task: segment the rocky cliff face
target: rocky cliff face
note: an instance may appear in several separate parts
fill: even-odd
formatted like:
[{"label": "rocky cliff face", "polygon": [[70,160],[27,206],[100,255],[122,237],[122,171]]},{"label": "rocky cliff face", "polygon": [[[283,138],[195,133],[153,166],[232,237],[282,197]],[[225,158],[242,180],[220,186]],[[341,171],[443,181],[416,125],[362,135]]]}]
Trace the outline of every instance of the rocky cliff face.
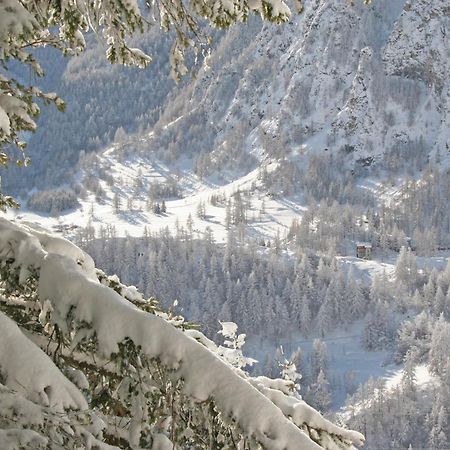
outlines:
[{"label": "rocky cliff face", "polygon": [[165,148],[171,141],[177,143],[171,157],[184,153],[209,153],[213,161],[223,159],[222,153],[230,154],[237,147],[254,156],[254,163],[265,158],[285,155],[293,160],[312,153],[329,151],[345,161],[348,166],[375,165],[395,171],[407,157],[418,170],[435,154],[443,155],[449,152],[449,68],[450,40],[448,35],[450,8],[448,0],[424,0],[409,2],[402,0],[378,0],[367,7],[357,2],[354,7],[341,0],[311,0],[306,3],[305,13],[283,27],[261,25],[256,19],[251,25],[233,29],[223,39],[210,59],[208,68],[201,70],[197,79],[187,88],[169,102],[150,141],[152,148]]},{"label": "rocky cliff face", "polygon": [[415,2],[408,2],[397,21],[384,51],[385,70],[389,75],[403,79],[414,80],[421,86],[425,93],[422,110],[413,107],[414,120],[416,127],[420,124],[425,125],[426,135],[429,139],[430,146],[437,152],[448,155],[450,150],[450,83],[449,79],[450,69],[450,3],[445,0],[429,1],[422,0]]}]

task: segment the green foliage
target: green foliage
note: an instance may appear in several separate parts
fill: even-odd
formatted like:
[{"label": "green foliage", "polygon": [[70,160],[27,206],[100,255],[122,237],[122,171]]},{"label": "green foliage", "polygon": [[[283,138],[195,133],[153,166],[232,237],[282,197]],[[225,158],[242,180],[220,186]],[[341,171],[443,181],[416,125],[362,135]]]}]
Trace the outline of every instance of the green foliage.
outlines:
[{"label": "green foliage", "polygon": [[19,204],[10,196],[5,195],[0,192],[0,211],[1,211],[5,212],[7,208],[18,208]]},{"label": "green foliage", "polygon": [[[50,308],[45,312],[45,305],[41,305],[36,292],[39,273],[35,270],[30,271],[25,282],[21,279],[24,275],[14,264],[14,260],[9,260],[0,267],[0,310],[9,316],[21,327],[36,336],[37,342],[42,342],[41,347],[53,360],[63,373],[69,374],[75,370],[83,373],[89,384],[84,393],[89,400],[90,411],[102,419],[108,425],[103,437],[105,443],[123,448],[138,445],[142,448],[151,448],[158,436],[166,436],[180,448],[208,448],[221,449],[230,448],[231,442],[248,442],[232,419],[226,420],[216,408],[212,400],[198,403],[183,393],[183,381],[174,377],[174,370],[166,366],[157,358],[149,358],[142,351],[141,347],[127,337],[118,344],[118,352],[111,355],[109,360],[104,360],[99,356],[96,335],[89,323],[75,320],[72,312],[67,313],[66,324],[55,325]],[[154,298],[147,301],[134,301],[135,305],[148,313],[162,315],[162,311]],[[115,276],[109,278],[99,271],[99,282],[108,285],[122,296],[124,287]],[[80,415],[76,419],[88,424],[92,419],[85,414],[73,413]],[[136,441],[128,437],[130,429],[135,429]],[[178,317],[170,312],[166,314],[167,320],[172,321]],[[191,327],[178,319],[178,327],[183,328]]]}]

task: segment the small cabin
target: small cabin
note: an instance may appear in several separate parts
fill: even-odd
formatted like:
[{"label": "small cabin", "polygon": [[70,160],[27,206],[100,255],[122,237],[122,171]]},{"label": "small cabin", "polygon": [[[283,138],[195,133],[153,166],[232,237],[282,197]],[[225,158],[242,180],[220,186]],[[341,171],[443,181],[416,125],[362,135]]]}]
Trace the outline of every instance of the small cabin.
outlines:
[{"label": "small cabin", "polygon": [[357,243],[356,248],[356,257],[362,259],[369,259],[371,258],[372,248],[372,244],[368,243]]}]

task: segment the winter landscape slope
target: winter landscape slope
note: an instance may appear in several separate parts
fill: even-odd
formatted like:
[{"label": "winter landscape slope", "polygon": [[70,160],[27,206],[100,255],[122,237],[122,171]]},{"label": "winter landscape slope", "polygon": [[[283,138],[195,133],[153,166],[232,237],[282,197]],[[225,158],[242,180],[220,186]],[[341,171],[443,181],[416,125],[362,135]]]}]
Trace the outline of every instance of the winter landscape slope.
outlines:
[{"label": "winter landscape slope", "polygon": [[[210,232],[217,243],[226,242],[229,227],[227,223],[227,202],[233,202],[237,192],[246,196],[246,218],[240,229],[248,236],[270,241],[287,238],[294,219],[300,220],[311,205],[327,197],[355,205],[355,220],[361,220],[369,206],[375,210],[382,203],[398,202],[404,195],[403,184],[409,175],[419,180],[428,161],[436,161],[443,170],[449,165],[448,79],[449,43],[445,35],[449,20],[447,2],[376,1],[368,7],[357,4],[353,7],[337,0],[305,2],[305,13],[282,27],[264,24],[254,18],[247,27],[236,27],[223,36],[197,76],[164,100],[159,118],[154,125],[145,120],[140,122],[141,128],[151,125],[151,131],[137,134],[116,133],[117,143],[106,150],[81,157],[72,186],[77,193],[79,206],[61,213],[57,210],[43,216],[23,209],[9,214],[40,222],[73,237],[80,228],[91,227],[99,233],[101,228],[114,227],[114,236],[141,236],[146,232],[190,226],[199,238]],[[370,281],[376,273],[393,273],[396,254],[382,262],[361,263],[353,260],[355,239],[338,246],[344,263],[353,267],[360,280]],[[156,183],[175,185],[177,193],[152,197],[149,193]],[[77,71],[77,62],[69,65],[64,76],[69,79],[82,78],[85,61]],[[343,185],[350,182],[351,197],[333,192],[333,178]],[[166,213],[154,214],[154,205],[165,201]],[[319,188],[327,177],[329,190]],[[423,265],[434,266],[431,260]]]},{"label": "winter landscape slope", "polygon": [[[142,198],[148,189],[150,172],[174,180],[179,186],[183,201],[167,198],[169,212],[181,211],[182,204],[193,208],[212,194],[230,195],[239,188],[249,190],[262,187],[255,195],[257,205],[267,193],[274,194],[280,199],[271,215],[285,226],[289,224],[286,216],[296,217],[307,204],[302,180],[314,156],[326,166],[342,168],[344,180],[352,173],[353,185],[364,184],[368,176],[381,181],[380,190],[369,194],[377,203],[386,180],[400,184],[408,174],[419,178],[429,161],[438,161],[442,169],[450,164],[448,103],[449,41],[446,37],[449,19],[448,8],[445,1],[432,2],[376,1],[368,7],[358,4],[350,8],[341,1],[306,1],[305,13],[283,27],[264,24],[255,19],[248,26],[231,29],[221,40],[196,77],[157,105],[162,110],[156,123],[138,118],[141,129],[151,126],[152,132],[128,136],[122,132],[115,135],[120,141],[114,149],[99,155],[101,167],[114,167],[109,187],[100,182],[107,194],[98,208],[105,223],[110,222],[103,213],[117,191],[122,203],[126,203],[135,177],[146,171]],[[139,206],[125,215],[134,223],[129,224],[120,217],[114,217],[119,232],[121,222],[132,235],[139,235],[146,220],[152,229],[173,224],[173,220],[145,216]],[[81,167],[67,188],[83,186],[93,192],[86,179],[86,168],[96,177],[103,177],[91,167],[89,158]],[[61,220],[86,224],[88,208],[82,200],[84,213],[79,210],[80,218],[70,213]],[[217,229],[219,210],[210,207],[211,229]],[[257,183],[266,167],[272,174],[270,183]],[[70,64],[64,77],[84,76]],[[73,144],[65,152],[76,154],[82,149]],[[316,202],[326,197],[326,190],[314,194]],[[61,162],[61,173],[74,169]],[[179,222],[184,223],[187,218],[185,213],[180,213]],[[300,194],[289,199],[289,190]],[[7,179],[12,187],[20,183]],[[129,98],[136,94],[131,86]],[[127,89],[126,81],[122,79],[123,89]],[[128,174],[119,172],[126,166]]]},{"label": "winter landscape slope", "polygon": [[[155,132],[140,146],[169,162],[182,156],[210,155],[211,162],[197,166],[197,172],[209,174],[238,167],[245,171],[256,166],[266,157],[288,156],[297,159],[299,155],[327,151],[357,170],[370,164],[393,171],[405,169],[405,154],[410,158],[409,172],[422,169],[430,156],[448,157],[448,73],[449,47],[446,31],[448,27],[448,8],[445,0],[408,3],[403,0],[373,2],[369,7],[357,3],[350,9],[344,1],[305,1],[305,13],[282,27],[264,24],[254,18],[247,26],[235,27],[223,36],[216,35],[216,47],[195,79],[185,81],[181,89],[175,89],[167,80],[167,61],[158,61],[150,80],[136,71],[121,71],[98,62],[100,49],[95,49],[65,65],[49,54],[49,65],[64,67],[58,91],[68,100],[67,124],[55,129],[55,112],[45,113],[41,121],[43,130],[30,140],[30,152],[41,172],[35,170],[27,187],[45,188],[45,178],[53,183],[72,171],[81,151],[90,151],[114,139],[115,131],[121,127],[129,133],[151,129]],[[151,35],[139,42],[157,54],[164,54],[168,43]],[[18,187],[6,172],[5,181],[12,191]],[[83,130],[83,139],[74,139],[74,129]],[[121,113],[114,111],[113,101],[122,103]],[[47,170],[41,160],[51,163],[53,174]],[[65,157],[56,164],[58,155]]]},{"label": "winter landscape slope", "polygon": [[[208,62],[209,66],[193,85],[172,100],[160,121],[162,125],[178,118],[176,126],[160,131],[161,136],[149,140],[150,149],[156,151],[174,135],[180,152],[199,152],[198,145],[218,159],[222,150],[233,151],[235,134],[245,141],[244,148],[259,159],[279,153],[322,152],[326,149],[349,164],[357,162],[364,166],[366,158],[385,159],[407,149],[410,158],[419,158],[418,165],[432,152],[448,150],[448,108],[446,92],[448,88],[448,66],[449,44],[444,31],[448,26],[448,9],[445,1],[408,3],[403,1],[375,2],[368,8],[358,5],[349,9],[345,3],[337,1],[307,3],[305,15],[282,28],[263,25],[249,44],[245,37],[248,31],[244,29],[234,30],[224,38]],[[185,132],[200,121],[202,125],[201,134]],[[415,56],[420,53],[420,58],[412,68],[408,66]],[[434,62],[428,70],[427,60]],[[418,26],[420,33],[411,33]]]},{"label": "winter landscape slope", "polygon": [[[47,213],[35,212],[61,195],[43,179],[22,189],[24,208],[8,212],[8,217],[40,223],[80,243],[92,253],[100,267],[117,272],[125,282],[137,284],[148,296],[155,295],[168,307],[176,297],[188,318],[203,323],[210,337],[216,337],[217,319],[236,321],[249,336],[249,352],[262,362],[257,370],[268,374],[278,368],[273,356],[280,361],[301,347],[302,394],[321,411],[341,407],[348,393],[354,394],[344,415],[350,425],[371,435],[366,448],[442,447],[450,428],[444,418],[448,391],[443,341],[449,336],[450,304],[450,118],[450,38],[450,6],[447,0],[377,0],[366,6],[335,0],[305,0],[305,13],[281,27],[261,23],[257,18],[218,37],[216,46],[195,77],[176,89],[158,79],[161,96],[149,102],[149,115],[141,102],[134,117],[135,84],[127,86],[126,76],[118,79],[129,94],[124,115],[133,126],[121,125],[119,113],[99,143],[87,149],[72,142],[70,164],[56,164],[62,190],[75,194],[68,208],[50,207]],[[356,243],[366,241],[375,247],[370,261],[355,257]],[[63,76],[83,80],[83,62],[79,71],[75,62]],[[397,374],[386,389],[369,377],[388,377]],[[422,383],[413,378],[429,370],[434,383]],[[386,419],[384,435],[377,429],[380,411]],[[18,183],[15,173],[6,180],[13,189]],[[85,113],[101,109],[101,100]],[[254,262],[247,260],[246,251],[254,256]]]}]

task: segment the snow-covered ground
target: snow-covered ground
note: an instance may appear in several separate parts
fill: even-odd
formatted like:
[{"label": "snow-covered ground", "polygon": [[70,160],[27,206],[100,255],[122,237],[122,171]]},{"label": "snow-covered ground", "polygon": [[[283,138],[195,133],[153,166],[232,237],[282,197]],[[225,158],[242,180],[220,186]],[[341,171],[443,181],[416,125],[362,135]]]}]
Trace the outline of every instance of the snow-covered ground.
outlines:
[{"label": "snow-covered ground", "polygon": [[[106,194],[104,203],[97,203],[93,194],[80,201],[81,206],[58,217],[37,214],[22,208],[17,211],[9,211],[7,215],[21,220],[34,222],[70,237],[76,233],[78,227],[93,226],[97,231],[102,227],[114,225],[117,236],[142,236],[145,229],[155,232],[167,227],[173,232],[180,226],[186,227],[190,216],[193,223],[193,230],[200,235],[209,227],[217,243],[225,242],[227,238],[226,217],[226,203],[237,191],[249,193],[250,205],[246,230],[249,235],[271,240],[278,234],[283,237],[294,219],[301,217],[306,208],[299,199],[276,198],[259,189],[259,170],[255,170],[242,177],[234,179],[227,183],[220,180],[200,180],[189,168],[189,164],[169,167],[157,161],[149,161],[136,157],[126,158],[124,164],[115,148],[110,148],[100,157],[101,163],[108,168],[115,182],[112,187],[102,180],[101,185]],[[347,379],[356,386],[370,377],[384,377],[393,382],[399,375],[399,367],[389,363],[387,352],[366,352],[361,345],[362,323],[357,323],[347,329],[334,332],[324,338],[330,357],[330,371],[334,382],[343,385]],[[156,180],[162,182],[174,176],[181,189],[183,198],[166,199],[167,213],[158,215],[146,209],[146,196],[141,192],[135,195],[134,185],[138,176],[146,187]],[[382,255],[375,252],[372,260],[362,260],[350,255],[338,256],[339,263],[347,268],[351,267],[356,278],[368,284],[375,275],[385,273],[389,278],[393,278],[397,253]],[[300,335],[292,335],[280,342],[270,342],[260,337],[254,337],[248,340],[246,353],[264,363],[265,355],[272,355],[281,343],[287,356],[300,346],[305,354],[310,352],[314,339],[305,339]],[[395,198],[398,188],[394,186],[387,187],[375,180],[366,180],[364,187],[382,196],[384,201]],[[420,257],[417,262],[420,268],[444,267],[450,258],[450,251],[428,258]],[[334,400],[334,408],[340,407],[345,399],[345,392],[343,388],[337,390]],[[215,207],[209,202],[213,195],[225,200]],[[200,204],[205,206],[205,216],[202,220],[196,213]],[[115,211],[114,196],[120,197],[121,208],[119,212]],[[268,171],[274,170],[278,164],[274,162],[266,165]],[[131,211],[126,207],[132,197]]]},{"label": "snow-covered ground", "polygon": [[[390,360],[388,351],[375,351],[369,352],[363,349],[362,340],[363,323],[357,322],[347,329],[336,330],[320,338],[326,345],[329,358],[330,381],[336,387],[333,398],[333,408],[339,408],[343,405],[347,395],[345,389],[355,388],[361,383],[365,382],[371,377],[384,377],[389,379],[395,376],[400,369],[398,365],[393,364]],[[284,354],[287,358],[300,347],[302,356],[302,364],[298,369],[300,373],[308,367],[310,363],[306,358],[311,352],[314,341],[318,336],[305,339],[301,334],[293,334],[281,342],[276,343],[259,338],[250,338],[246,345],[248,354],[264,363],[265,354],[273,354],[281,344]]]},{"label": "snow-covered ground", "polygon": [[[436,381],[436,377],[430,373],[429,369],[427,365],[422,364],[415,367],[414,373],[416,386],[423,388],[432,383]],[[403,370],[399,369],[386,379],[386,388],[391,389],[395,388],[401,381],[403,374]]]},{"label": "snow-covered ground", "polygon": [[[80,201],[81,207],[71,210],[56,217],[49,214],[36,214],[25,207],[7,212],[7,217],[34,222],[51,229],[63,232],[69,239],[79,227],[93,226],[97,231],[102,227],[113,225],[117,236],[142,236],[145,227],[150,231],[158,231],[167,227],[174,233],[178,225],[185,227],[190,215],[192,219],[194,231],[201,235],[208,226],[213,234],[216,242],[225,242],[227,234],[225,225],[226,203],[235,192],[250,192],[250,208],[248,214],[248,225],[247,229],[250,234],[272,239],[279,232],[281,237],[287,231],[294,218],[300,218],[306,207],[295,202],[269,196],[257,189],[260,184],[258,177],[259,169],[254,170],[242,177],[229,182],[220,184],[205,180],[201,180],[184,166],[168,167],[156,160],[148,161],[137,157],[127,158],[123,164],[113,147],[102,154],[101,162],[109,171],[114,180],[114,187],[109,186],[104,180],[99,181],[106,194],[104,203],[98,203],[93,194]],[[147,197],[142,193],[136,195],[133,188],[139,177],[145,187],[156,181],[162,182],[174,177],[182,190],[182,198],[172,198],[165,201],[167,209],[166,214],[155,214],[146,208]],[[215,207],[209,202],[212,196],[221,196],[227,200]],[[206,216],[203,220],[196,215],[200,204],[204,204]],[[114,206],[114,196],[119,198],[121,206],[117,213]],[[271,163],[266,166],[268,172],[276,168],[277,163]],[[131,208],[127,205],[132,198]],[[260,213],[263,206],[264,213]]]},{"label": "snow-covered ground", "polygon": [[[180,226],[186,227],[190,215],[193,225],[193,230],[200,235],[208,228],[212,231],[215,241],[219,243],[226,241],[227,229],[225,225],[226,203],[237,192],[248,193],[249,204],[246,231],[249,235],[272,240],[278,233],[282,238],[288,230],[294,219],[299,219],[307,208],[301,195],[288,199],[284,197],[271,195],[261,188],[260,174],[262,166],[241,177],[231,173],[219,178],[201,179],[192,172],[192,161],[179,160],[176,165],[170,167],[158,160],[131,155],[122,156],[120,146],[114,146],[100,155],[99,160],[102,167],[107,169],[114,182],[113,187],[104,180],[98,179],[105,194],[103,200],[99,203],[92,192],[85,199],[79,199],[80,207],[62,213],[58,216],[32,212],[24,206],[17,210],[10,210],[6,217],[35,222],[71,238],[79,227],[93,226],[98,233],[99,228],[114,225],[116,236],[142,236],[144,229],[155,232],[168,227],[173,233]],[[170,198],[165,200],[167,212],[163,214],[156,214],[148,210],[148,187],[155,182],[163,183],[168,180],[174,180],[181,191],[181,198]],[[396,190],[392,188],[388,193],[382,184],[372,180],[364,185],[366,189],[394,198]],[[268,173],[278,168],[277,161],[262,163]],[[202,203],[205,209],[205,218],[200,218],[197,213],[198,208]],[[217,206],[211,205],[210,200],[215,196],[223,199]],[[135,187],[138,178],[143,186],[138,192]],[[80,182],[85,174],[81,171],[79,178]],[[119,211],[116,208],[117,199],[120,204]]]}]

